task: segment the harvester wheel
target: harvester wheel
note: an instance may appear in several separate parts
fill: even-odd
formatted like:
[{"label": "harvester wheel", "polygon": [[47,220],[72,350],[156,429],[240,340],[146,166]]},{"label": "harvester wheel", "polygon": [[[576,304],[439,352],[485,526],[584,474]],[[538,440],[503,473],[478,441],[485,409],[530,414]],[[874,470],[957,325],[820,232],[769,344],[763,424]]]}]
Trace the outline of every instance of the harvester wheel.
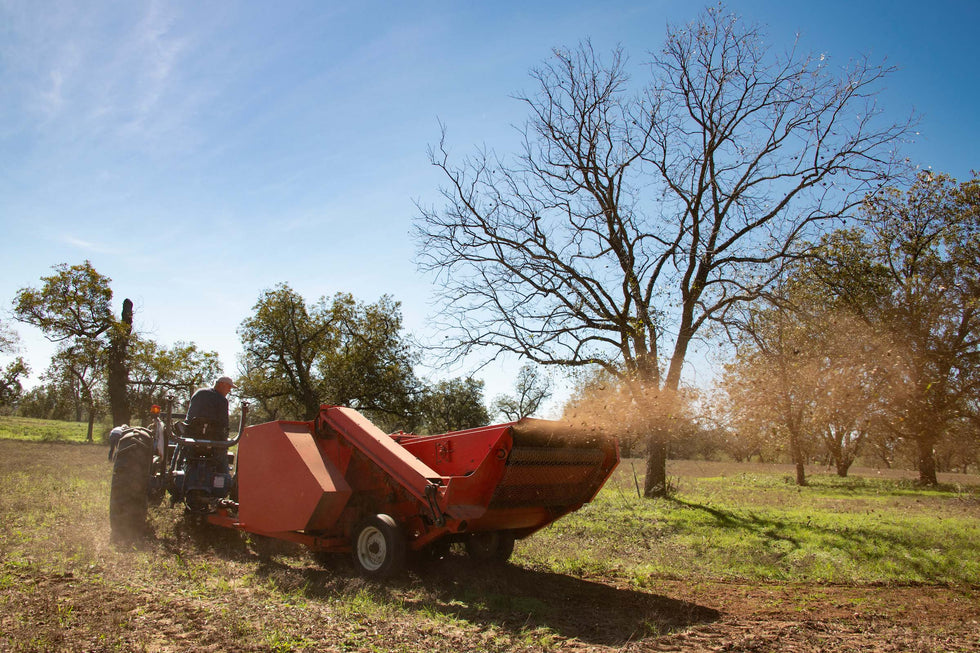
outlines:
[{"label": "harvester wheel", "polygon": [[405,540],[400,528],[391,516],[384,514],[379,514],[366,518],[355,530],[352,542],[354,561],[364,575],[374,578],[384,578],[395,574],[404,567],[406,552]]},{"label": "harvester wheel", "polygon": [[113,542],[128,542],[139,538],[145,534],[148,499],[147,493],[152,456],[151,443],[142,433],[131,433],[121,439],[116,448],[111,482],[109,514],[110,518],[111,538]]},{"label": "harvester wheel", "polygon": [[465,541],[465,547],[468,555],[475,561],[485,563],[489,562],[504,563],[509,559],[513,552],[515,544],[515,538],[512,532],[506,531],[492,531],[488,532],[480,532],[471,534]]}]

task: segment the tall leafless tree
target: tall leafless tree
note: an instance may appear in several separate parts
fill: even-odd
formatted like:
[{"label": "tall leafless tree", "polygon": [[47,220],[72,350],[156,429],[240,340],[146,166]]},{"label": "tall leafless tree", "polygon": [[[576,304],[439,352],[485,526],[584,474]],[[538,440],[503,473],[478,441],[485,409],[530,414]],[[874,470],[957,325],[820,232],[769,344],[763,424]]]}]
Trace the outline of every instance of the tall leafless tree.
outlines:
[{"label": "tall leafless tree", "polygon": [[[654,403],[667,414],[692,342],[714,321],[723,321],[732,307],[755,300],[778,275],[781,263],[828,221],[844,216],[892,173],[897,145],[908,132],[909,122],[880,124],[876,88],[891,69],[864,59],[833,67],[825,56],[770,50],[761,31],[719,7],[705,11],[692,25],[669,29],[664,49],[652,57],[650,82],[640,92],[630,92],[627,57],[619,49],[605,60],[586,42],[571,50],[556,50],[552,58],[531,73],[538,91],[520,96],[529,110],[521,152],[509,158],[484,150],[458,163],[450,161],[444,137],[430,158],[445,173],[444,208],[421,207],[416,225],[420,268],[435,273],[441,288],[443,330],[452,356],[487,348],[495,355],[509,352],[543,365],[600,366],[627,384],[638,403]],[[656,497],[666,492],[666,433],[651,429],[645,493]]]}]

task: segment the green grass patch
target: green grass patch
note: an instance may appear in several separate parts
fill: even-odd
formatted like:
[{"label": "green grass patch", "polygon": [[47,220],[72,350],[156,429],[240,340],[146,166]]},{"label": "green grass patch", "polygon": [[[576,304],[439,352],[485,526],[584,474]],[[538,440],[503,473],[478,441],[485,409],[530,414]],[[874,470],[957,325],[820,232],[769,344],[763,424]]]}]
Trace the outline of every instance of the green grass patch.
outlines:
[{"label": "green grass patch", "polygon": [[621,469],[593,502],[521,544],[518,555],[529,564],[575,575],[616,575],[645,587],[660,578],[840,583],[980,584],[980,558],[975,543],[980,540],[980,492],[975,485],[947,485],[924,490],[905,480],[812,476],[808,487],[798,487],[777,475],[739,474],[725,477],[681,478],[676,496],[662,501],[637,498],[632,479]]},{"label": "green grass patch", "polygon": [[[0,439],[7,439],[42,442],[87,442],[88,422],[71,422],[8,416],[0,416]],[[104,440],[104,432],[108,430],[107,426],[97,423],[93,430],[93,441],[101,444]]]}]

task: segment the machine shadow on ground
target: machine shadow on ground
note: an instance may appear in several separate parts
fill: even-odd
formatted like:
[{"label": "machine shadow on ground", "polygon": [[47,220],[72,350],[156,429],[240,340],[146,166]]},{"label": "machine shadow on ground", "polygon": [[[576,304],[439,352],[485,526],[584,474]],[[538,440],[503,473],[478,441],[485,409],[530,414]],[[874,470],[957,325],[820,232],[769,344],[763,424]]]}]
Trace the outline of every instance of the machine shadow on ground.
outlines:
[{"label": "machine shadow on ground", "polygon": [[173,537],[153,538],[166,551],[179,552],[189,545],[200,553],[217,555],[234,562],[259,562],[255,575],[287,594],[300,592],[311,600],[335,600],[339,597],[363,597],[365,592],[376,605],[393,605],[410,613],[440,614],[474,624],[495,626],[518,636],[544,628],[558,637],[569,638],[596,645],[620,646],[629,641],[670,633],[721,619],[721,612],[698,604],[639,590],[615,587],[600,581],[580,578],[508,564],[478,565],[464,555],[453,554],[441,559],[412,563],[407,570],[387,580],[369,580],[362,578],[348,556],[334,553],[320,557],[319,564],[300,546],[287,542],[245,534],[179,519]]},{"label": "machine shadow on ground", "polygon": [[364,580],[345,556],[333,555],[327,558],[327,569],[312,566],[299,569],[270,556],[260,564],[258,575],[280,587],[284,592],[301,591],[312,600],[336,599],[338,595],[352,596],[366,592],[379,604],[394,604],[409,612],[436,613],[480,625],[492,625],[517,635],[544,629],[559,637],[570,638],[595,645],[620,646],[629,641],[668,633],[719,620],[720,611],[693,603],[647,592],[613,587],[605,583],[511,565],[475,566],[467,557],[452,555],[444,559],[410,567],[408,571],[383,581]]},{"label": "machine shadow on ground", "polygon": [[559,635],[598,645],[621,645],[628,641],[667,633],[718,620],[721,615],[717,610],[653,593],[614,587],[606,583],[512,565],[474,567],[471,561],[461,556],[430,563],[421,573],[420,580],[452,614],[471,622],[496,624],[511,629],[545,627]]}]

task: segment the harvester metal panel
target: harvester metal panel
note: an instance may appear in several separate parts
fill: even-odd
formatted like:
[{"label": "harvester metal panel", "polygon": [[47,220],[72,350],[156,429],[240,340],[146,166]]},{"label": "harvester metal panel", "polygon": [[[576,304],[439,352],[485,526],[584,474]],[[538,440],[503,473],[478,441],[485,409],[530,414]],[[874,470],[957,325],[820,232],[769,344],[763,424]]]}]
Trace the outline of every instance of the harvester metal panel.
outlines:
[{"label": "harvester metal panel", "polygon": [[385,433],[355,410],[341,407],[322,407],[319,418],[323,424],[338,433],[418,500],[426,502],[426,488],[431,485],[442,485],[444,478],[401,446],[389,435]]},{"label": "harvester metal panel", "polygon": [[239,520],[247,529],[264,532],[302,531],[323,528],[336,522],[351,496],[351,488],[329,458],[322,456],[310,431],[310,424],[306,422],[272,422],[248,428],[239,445],[238,483],[240,507]]}]

